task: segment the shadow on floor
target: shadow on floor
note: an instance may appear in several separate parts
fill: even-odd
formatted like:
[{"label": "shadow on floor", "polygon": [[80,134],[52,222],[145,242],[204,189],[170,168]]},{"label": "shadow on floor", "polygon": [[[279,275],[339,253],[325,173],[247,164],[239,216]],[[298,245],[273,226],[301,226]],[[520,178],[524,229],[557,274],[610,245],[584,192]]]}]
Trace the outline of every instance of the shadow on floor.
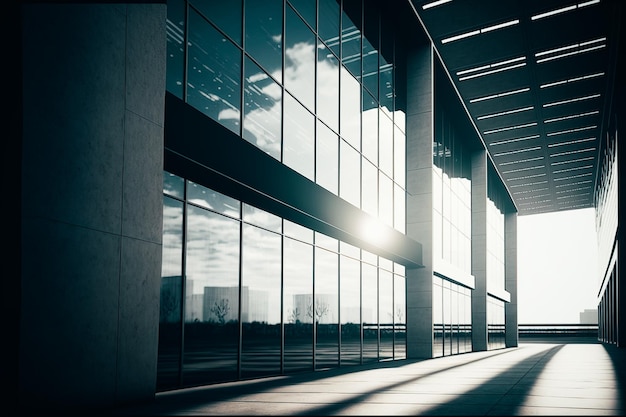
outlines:
[{"label": "shadow on floor", "polygon": [[[142,405],[123,407],[112,410],[106,410],[101,413],[95,413],[96,416],[164,415],[176,415],[179,411],[209,405],[213,402],[223,401],[244,395],[257,393],[305,382],[321,381],[326,378],[373,369],[386,368],[397,368],[425,360],[407,360],[394,361],[373,363],[369,365],[351,366],[288,376],[281,376],[214,385],[200,387],[159,394],[153,402]],[[313,409],[308,415],[330,415],[355,402],[359,402],[375,393],[416,381],[422,378],[477,362],[510,352],[510,348],[501,350],[503,351],[424,374],[386,387],[372,392],[367,392],[356,395],[344,404],[339,403]]]},{"label": "shadow on floor", "polygon": [[620,394],[618,400],[618,404],[620,415],[626,415],[626,348],[621,348],[611,344],[602,344],[611,360],[615,374],[618,389]]},{"label": "shadow on floor", "polygon": [[[545,351],[540,352],[519,362],[488,381],[482,383],[474,389],[466,392],[455,399],[446,403],[434,407],[426,411],[421,415],[467,415],[471,410],[467,405],[467,399],[466,395],[488,395],[493,394],[492,387],[499,384],[506,384],[510,382],[510,377],[509,373],[515,374],[528,369],[532,364],[536,364],[535,368],[538,366],[545,367],[549,361],[564,345],[557,345]],[[396,386],[403,385],[432,374],[445,371],[484,359],[493,357],[493,355],[488,357],[460,364],[425,375],[387,387],[373,391],[364,393],[352,398],[348,401],[336,403],[312,409],[297,415],[336,415],[341,413],[343,409],[348,407],[353,404],[364,400],[369,396],[385,390],[395,388]],[[517,410],[522,404],[526,396],[532,388],[533,384],[527,384],[523,390],[517,390],[514,402],[509,401],[507,405],[510,409],[510,413],[505,413],[502,415],[515,415]],[[541,369],[533,369],[538,377]],[[473,408],[482,415],[484,415],[483,411]],[[508,349],[504,352],[509,353]]]}]

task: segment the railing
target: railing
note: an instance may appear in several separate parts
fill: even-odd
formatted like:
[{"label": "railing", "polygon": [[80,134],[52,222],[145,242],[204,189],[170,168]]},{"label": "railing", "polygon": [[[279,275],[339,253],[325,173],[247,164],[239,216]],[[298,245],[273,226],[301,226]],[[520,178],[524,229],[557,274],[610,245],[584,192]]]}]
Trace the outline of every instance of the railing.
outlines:
[{"label": "railing", "polygon": [[598,336],[598,324],[518,324],[518,333],[520,340],[529,339],[555,339],[560,338],[592,340],[597,340]]}]

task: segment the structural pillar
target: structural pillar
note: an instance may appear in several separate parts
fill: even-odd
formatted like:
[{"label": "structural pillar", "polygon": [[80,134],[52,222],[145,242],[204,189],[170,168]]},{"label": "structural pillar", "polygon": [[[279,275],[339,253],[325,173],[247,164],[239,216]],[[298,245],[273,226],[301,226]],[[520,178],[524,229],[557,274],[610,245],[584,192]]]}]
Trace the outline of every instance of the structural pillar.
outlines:
[{"label": "structural pillar", "polygon": [[517,293],[517,212],[505,213],[505,289],[510,295],[510,302],[505,303],[505,339],[506,347],[517,347],[519,342],[518,331],[518,316]]},{"label": "structural pillar", "polygon": [[471,218],[472,226],[471,246],[472,250],[472,273],[475,279],[475,287],[472,292],[472,343],[473,351],[484,351],[488,349],[487,306],[487,162],[487,154],[485,150],[481,150],[474,153],[471,160],[472,170],[472,194],[471,198],[472,204]]},{"label": "structural pillar", "polygon": [[37,408],[49,413],[59,408],[90,409],[155,398],[162,241],[163,134],[166,50],[166,3],[54,3],[22,3],[23,74],[23,142],[22,175],[20,343],[18,386],[20,409]]},{"label": "structural pillar", "polygon": [[407,225],[407,235],[422,244],[422,254],[423,268],[406,270],[407,336],[407,358],[433,358],[433,315],[432,311],[433,301],[433,260],[432,195],[434,114],[433,91],[433,64],[434,54],[430,42],[414,47],[407,58]]}]

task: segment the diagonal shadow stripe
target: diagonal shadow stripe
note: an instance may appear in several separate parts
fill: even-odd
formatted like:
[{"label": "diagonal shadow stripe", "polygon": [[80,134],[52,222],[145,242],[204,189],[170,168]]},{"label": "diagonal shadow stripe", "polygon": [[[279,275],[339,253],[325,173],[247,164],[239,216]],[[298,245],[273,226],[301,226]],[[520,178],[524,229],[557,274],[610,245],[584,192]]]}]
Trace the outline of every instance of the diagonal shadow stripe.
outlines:
[{"label": "diagonal shadow stripe", "polygon": [[619,415],[626,416],[626,348],[618,347],[616,345],[603,343],[603,346],[611,360],[615,374],[619,395],[618,399]]},{"label": "diagonal shadow stripe", "polygon": [[[459,415],[459,410],[463,410],[467,403],[466,395],[486,395],[491,394],[488,386],[510,384],[510,378],[509,373],[515,374],[520,373],[527,369],[525,373],[518,378],[520,380],[525,377],[527,381],[530,372],[536,373],[532,379],[533,383],[523,384],[515,384],[515,395],[508,396],[506,406],[508,412],[503,412],[501,408],[504,405],[497,402],[489,407],[486,414],[487,416],[490,410],[497,406],[499,409],[497,415],[517,415],[520,408],[524,403],[534,385],[534,383],[539,376],[548,363],[558,352],[565,345],[559,344],[545,351],[542,351],[520,361],[489,380],[453,400],[435,407],[427,411],[422,415],[455,415]],[[512,388],[503,394],[500,400],[510,392]]]},{"label": "diagonal shadow stripe", "polygon": [[[125,407],[119,407],[113,410],[105,410],[94,415],[118,416],[169,415],[177,415],[191,408],[206,407],[212,403],[227,401],[245,395],[259,393],[301,383],[320,381],[336,376],[383,368],[401,368],[415,363],[427,361],[436,361],[442,358],[434,358],[430,359],[410,359],[386,362],[379,362],[366,365],[352,366],[288,376],[281,376],[214,385],[205,386],[170,392],[160,393],[152,403]],[[300,415],[328,415],[349,405],[363,400],[369,396],[383,390],[391,389],[440,373],[498,356],[510,353],[511,349],[506,349],[501,352],[453,365],[398,382],[377,390],[357,395],[341,403],[312,409],[312,411]]]},{"label": "diagonal shadow stripe", "polygon": [[[458,368],[503,354],[512,352],[507,349],[506,351],[432,372],[427,374],[391,385],[383,389],[378,389],[363,393],[348,400],[316,408],[296,415],[335,415],[340,414],[343,409],[365,400],[371,395],[402,386],[428,376]],[[505,374],[511,371],[516,371],[527,369],[529,364],[541,362],[541,358],[545,359],[544,364],[564,346],[558,345],[546,351],[542,351],[521,361],[487,382],[486,384],[500,384],[511,378]],[[449,411],[463,410],[466,405],[466,399],[462,398],[467,394],[490,394],[485,387],[479,387],[463,394],[453,400],[439,406],[436,406],[423,413],[423,415],[455,415]],[[517,404],[512,404],[511,409],[518,409],[532,386],[532,383],[525,391],[520,393],[521,401]]]}]

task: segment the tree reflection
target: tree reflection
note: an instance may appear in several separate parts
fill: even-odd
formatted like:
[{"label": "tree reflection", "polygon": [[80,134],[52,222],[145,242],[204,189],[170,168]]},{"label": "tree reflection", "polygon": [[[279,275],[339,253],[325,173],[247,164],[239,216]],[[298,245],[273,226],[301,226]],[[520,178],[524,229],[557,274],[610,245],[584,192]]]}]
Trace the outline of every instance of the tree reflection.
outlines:
[{"label": "tree reflection", "polygon": [[229,303],[228,299],[223,298],[218,301],[215,301],[214,306],[210,308],[210,311],[217,316],[218,322],[221,326],[226,322],[225,318],[228,314],[230,310]]}]

